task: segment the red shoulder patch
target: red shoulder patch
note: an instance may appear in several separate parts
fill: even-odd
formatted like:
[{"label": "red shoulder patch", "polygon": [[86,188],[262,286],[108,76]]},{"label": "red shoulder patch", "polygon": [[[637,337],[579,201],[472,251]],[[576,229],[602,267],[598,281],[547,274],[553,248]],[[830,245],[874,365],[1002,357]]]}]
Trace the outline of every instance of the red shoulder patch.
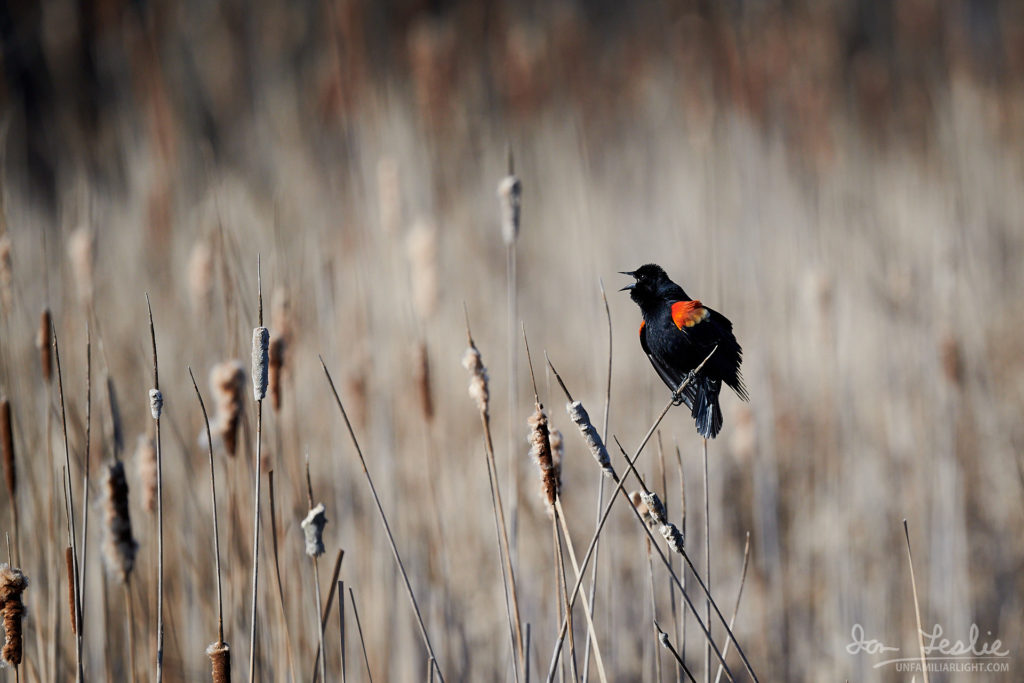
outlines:
[{"label": "red shoulder patch", "polygon": [[639,330],[639,335],[642,337],[646,322],[642,320]]},{"label": "red shoulder patch", "polygon": [[676,326],[681,330],[685,327],[693,327],[693,326],[709,317],[709,312],[698,299],[691,301],[680,301],[673,303],[671,307],[672,319]]}]

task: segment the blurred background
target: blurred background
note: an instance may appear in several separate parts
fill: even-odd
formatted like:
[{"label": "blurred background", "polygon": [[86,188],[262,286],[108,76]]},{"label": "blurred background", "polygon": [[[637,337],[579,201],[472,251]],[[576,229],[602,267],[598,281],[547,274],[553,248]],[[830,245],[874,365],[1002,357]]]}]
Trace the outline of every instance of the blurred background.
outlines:
[{"label": "blurred background", "polygon": [[[635,341],[639,315],[616,273],[655,260],[692,296],[730,316],[744,351],[749,405],[723,394],[725,429],[709,450],[713,590],[723,610],[735,600],[747,531],[751,561],[735,631],[761,680],[909,680],[875,655],[848,653],[853,626],[913,658],[917,644],[902,519],[909,522],[924,629],[967,641],[971,624],[1009,649],[1009,673],[932,673],[931,680],[1013,680],[1021,675],[1024,626],[1024,303],[1024,5],[1008,0],[779,2],[477,2],[13,0],[0,5],[2,160],[0,390],[12,399],[22,471],[22,528],[51,516],[44,413],[55,405],[40,379],[35,342],[41,308],[52,309],[65,363],[73,458],[85,464],[85,326],[94,329],[93,383],[107,367],[117,387],[129,446],[150,427],[145,396],[151,382],[144,291],[153,299],[169,430],[164,453],[169,548],[168,679],[204,678],[206,644],[215,638],[210,517],[200,416],[185,365],[202,380],[216,362],[246,357],[255,320],[257,253],[271,327],[288,338],[286,398],[270,419],[264,467],[277,469],[285,605],[278,605],[275,583],[261,584],[260,672],[264,680],[288,680],[283,628],[288,623],[300,671],[311,670],[317,638],[299,522],[307,510],[302,456],[309,452],[316,496],[327,504],[328,557],[345,548],[342,578],[356,590],[371,668],[380,680],[422,680],[426,660],[378,520],[316,359],[322,353],[354,418],[449,680],[511,680],[511,655],[477,413],[466,393],[464,308],[490,373],[499,470],[513,514],[523,619],[532,625],[535,676],[545,673],[556,627],[550,533],[524,440],[533,398],[518,323],[524,322],[536,361],[546,349],[574,395],[600,417],[609,352],[600,283],[607,287],[613,331],[610,430],[629,448],[638,443],[668,395]],[[615,510],[599,557],[595,618],[609,675],[619,680],[675,678],[648,625],[672,623],[666,575],[656,566],[652,608],[644,539],[628,511]],[[217,452],[224,492],[226,634],[239,672],[245,670],[252,459]],[[661,427],[665,467],[652,449],[639,462],[678,520],[680,475],[687,495],[687,545],[703,567],[702,446],[686,413],[676,409]],[[572,429],[552,377],[537,366],[540,397],[565,436],[564,503],[578,553],[592,535],[598,471]],[[31,649],[59,642],[58,668],[74,660],[73,640],[47,614],[64,581],[45,550],[24,542]],[[522,227],[517,244],[517,309],[509,325],[507,263],[495,190],[511,153],[523,187]],[[138,561],[139,620],[150,620],[154,582],[152,513],[141,506],[141,475],[129,466]],[[91,628],[86,637],[87,670],[94,676],[124,674],[124,640]],[[91,456],[94,468],[113,453],[109,409],[95,394]],[[122,597],[113,589],[96,617],[120,633]],[[691,620],[684,654],[699,673],[703,649]],[[338,624],[332,619],[326,658],[340,676]],[[138,626],[140,670],[148,656],[147,625]],[[251,435],[255,412],[248,400],[242,433]],[[349,641],[349,672],[361,676],[353,643]],[[108,578],[94,570],[87,577],[98,592]],[[55,422],[53,462],[64,463]]]}]

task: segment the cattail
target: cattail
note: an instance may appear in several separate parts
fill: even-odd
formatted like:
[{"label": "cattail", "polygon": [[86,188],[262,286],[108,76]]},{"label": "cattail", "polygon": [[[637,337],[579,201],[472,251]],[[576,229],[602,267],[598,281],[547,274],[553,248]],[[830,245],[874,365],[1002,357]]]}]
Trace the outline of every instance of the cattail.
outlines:
[{"label": "cattail", "polygon": [[154,420],[158,420],[161,417],[163,402],[162,392],[154,388],[149,390],[149,398],[151,414]]},{"label": "cattail", "polygon": [[106,384],[111,420],[112,438],[115,456],[118,458],[123,451],[124,446],[121,416],[115,386],[111,377],[107,375],[106,380]]},{"label": "cattail", "polygon": [[531,455],[539,468],[542,487],[542,493],[547,502],[550,511],[553,507],[558,494],[558,482],[553,462],[549,434],[548,420],[541,404],[535,402],[535,413],[529,418],[530,432]]},{"label": "cattail", "polygon": [[52,317],[49,309],[44,307],[40,317],[40,324],[36,341],[37,348],[40,352],[41,366],[42,374],[45,382],[49,383],[52,377],[52,354],[51,341]]},{"label": "cattail", "polygon": [[378,198],[380,226],[385,235],[394,235],[398,230],[401,220],[401,201],[399,169],[397,164],[391,157],[383,157],[378,161],[377,168]]},{"label": "cattail", "polygon": [[133,537],[129,512],[128,497],[129,491],[123,464],[119,461],[113,461],[106,469],[103,485],[105,493],[104,506],[105,532],[103,546],[104,557],[108,570],[116,575],[122,582],[126,582],[132,570],[138,545]]},{"label": "cattail", "polygon": [[309,512],[301,524],[303,530],[305,535],[305,553],[311,557],[318,557],[325,552],[325,547],[323,543],[322,536],[323,530],[327,522],[324,505],[320,503],[313,507]]},{"label": "cattail", "polygon": [[251,364],[254,399],[258,402],[264,399],[267,392],[269,357],[269,329],[261,326],[253,329]]},{"label": "cattail", "polygon": [[2,448],[2,457],[6,486],[12,501],[16,491],[16,472],[12,422],[10,404],[7,398],[1,398],[0,403],[0,448]]},{"label": "cattail", "polygon": [[553,472],[556,482],[559,495],[562,495],[562,463],[564,451],[563,438],[559,429],[551,429],[549,433],[549,439],[552,455],[552,462]]},{"label": "cattail", "polygon": [[630,493],[630,500],[638,513],[649,528],[655,528],[657,524],[652,517],[649,509],[643,500],[641,491],[635,490]]},{"label": "cattail", "polygon": [[940,356],[943,373],[947,380],[955,387],[961,387],[963,380],[963,363],[961,350],[958,341],[954,335],[947,334],[942,337],[940,344]]},{"label": "cattail", "polygon": [[578,427],[593,457],[601,467],[605,475],[613,481],[618,481],[615,471],[611,464],[607,449],[597,430],[593,425],[587,412],[580,401],[568,402],[566,408],[571,419]]},{"label": "cattail", "polygon": [[13,302],[13,273],[11,253],[12,253],[12,247],[10,239],[6,234],[0,237],[0,303],[7,314],[11,313]]},{"label": "cattail", "polygon": [[293,330],[293,325],[290,300],[287,291],[284,287],[278,286],[274,291],[272,296],[271,313],[271,327],[276,335],[279,335],[287,341],[292,340]]},{"label": "cattail", "polygon": [[518,237],[520,222],[521,194],[521,182],[513,173],[501,180],[498,186],[497,193],[500,205],[502,237],[506,245],[512,245]]},{"label": "cattail", "polygon": [[269,343],[268,388],[271,399],[271,406],[275,413],[280,411],[282,396],[282,378],[286,345],[285,338],[275,330]]},{"label": "cattail", "polygon": [[68,254],[79,297],[82,304],[88,306],[93,301],[93,248],[94,238],[90,230],[85,226],[81,226],[72,232],[68,239]]},{"label": "cattail", "polygon": [[199,240],[194,245],[189,256],[187,271],[187,279],[190,299],[194,310],[198,312],[207,313],[211,309],[213,298],[214,260],[212,251],[205,240]]},{"label": "cattail", "polygon": [[206,652],[210,658],[212,667],[212,679],[213,683],[229,683],[231,678],[230,650],[228,642],[216,642],[209,645]]},{"label": "cattail", "polygon": [[71,546],[67,546],[65,552],[65,556],[68,584],[68,597],[72,634],[77,635],[77,627],[75,589],[74,558],[73,550]]},{"label": "cattail", "polygon": [[138,438],[135,453],[136,466],[143,493],[143,507],[150,512],[154,512],[156,508],[157,488],[156,480],[157,471],[156,450],[154,440],[147,435],[141,434]]},{"label": "cattail", "polygon": [[215,365],[210,374],[210,382],[216,405],[214,430],[221,439],[228,454],[234,456],[237,449],[237,436],[243,403],[245,380],[244,368],[238,360],[230,360]]},{"label": "cattail", "polygon": [[412,287],[414,309],[423,322],[433,319],[437,309],[439,289],[438,260],[438,240],[436,226],[422,218],[416,221],[406,240],[406,249],[409,262]]},{"label": "cattail", "polygon": [[5,634],[5,643],[0,655],[5,663],[18,667],[22,660],[22,621],[26,611],[22,598],[22,594],[28,585],[28,581],[20,569],[14,568],[5,563],[0,565],[0,617],[2,617]]},{"label": "cattail", "polygon": [[425,420],[429,422],[433,420],[434,414],[434,409],[429,362],[429,355],[425,341],[421,341],[417,344],[416,355],[415,379],[418,390],[421,410]]},{"label": "cattail", "polygon": [[674,552],[682,554],[684,543],[683,535],[674,524],[668,522],[666,510],[655,492],[647,492],[640,495],[642,501],[647,508],[653,523],[651,526],[657,525],[659,531],[669,546]]},{"label": "cattail", "polygon": [[475,401],[480,412],[486,417],[488,413],[489,399],[488,383],[489,379],[486,367],[482,364],[482,357],[474,343],[470,340],[470,345],[466,350],[462,358],[462,364],[471,374],[468,392],[470,397]]}]

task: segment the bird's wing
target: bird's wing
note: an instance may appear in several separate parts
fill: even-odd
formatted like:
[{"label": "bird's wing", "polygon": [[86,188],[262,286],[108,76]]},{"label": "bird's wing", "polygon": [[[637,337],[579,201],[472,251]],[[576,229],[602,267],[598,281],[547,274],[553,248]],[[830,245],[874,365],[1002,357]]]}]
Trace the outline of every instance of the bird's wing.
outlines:
[{"label": "bird's wing", "polygon": [[711,314],[710,309],[705,308],[699,300],[689,300],[685,301],[677,301],[671,304],[671,311],[672,319],[677,328],[681,330],[692,327],[697,324],[710,318]]},{"label": "bird's wing", "polygon": [[[639,331],[639,335],[641,346],[655,370],[670,390],[675,391],[682,382],[684,377],[671,372],[651,352],[648,346],[646,338],[646,324],[642,322]],[[684,390],[684,401],[688,407],[692,407],[692,402],[695,394],[693,385],[692,384]]]}]

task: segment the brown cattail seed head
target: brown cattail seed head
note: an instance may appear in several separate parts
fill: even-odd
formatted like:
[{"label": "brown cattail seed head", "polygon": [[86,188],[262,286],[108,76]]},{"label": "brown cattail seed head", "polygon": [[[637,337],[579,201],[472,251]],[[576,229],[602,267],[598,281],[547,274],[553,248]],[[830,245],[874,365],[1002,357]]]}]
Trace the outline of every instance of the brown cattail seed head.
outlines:
[{"label": "brown cattail seed head", "polygon": [[36,344],[40,354],[42,374],[45,382],[50,382],[52,375],[52,352],[51,341],[52,317],[48,308],[44,308],[40,317],[40,324],[36,340]]},{"label": "brown cattail seed head", "polygon": [[160,418],[162,410],[163,402],[162,392],[156,389],[151,389],[149,392],[149,398],[151,414],[154,420],[158,420]]},{"label": "brown cattail seed head", "polygon": [[284,367],[286,340],[280,333],[275,332],[270,341],[268,353],[269,357],[268,374],[268,390],[270,394],[272,409],[276,412],[280,412],[282,395],[282,376]]},{"label": "brown cattail seed head", "polygon": [[0,615],[2,619],[5,632],[5,643],[0,655],[5,663],[15,666],[21,665],[22,657],[22,623],[25,613],[25,608],[22,599],[22,594],[27,587],[28,581],[20,569],[14,568],[5,563],[0,565]]},{"label": "brown cattail seed head", "polygon": [[521,199],[521,184],[518,178],[512,174],[500,180],[497,192],[500,204],[502,237],[506,245],[511,245],[516,241],[519,232]]},{"label": "brown cattail seed head", "polygon": [[245,383],[244,367],[238,360],[232,360],[217,364],[210,372],[210,382],[216,405],[215,418],[216,426],[211,425],[223,442],[228,455],[234,456],[237,449],[237,437],[243,402]]},{"label": "brown cattail seed head", "polygon": [[592,455],[601,467],[605,475],[617,482],[617,476],[611,464],[607,449],[581,402],[576,401],[567,404],[566,409],[571,419],[578,427]]},{"label": "brown cattail seed head", "polygon": [[211,660],[212,672],[212,679],[213,683],[230,683],[231,676],[230,653],[229,643],[224,642],[216,642],[209,645],[206,651]]},{"label": "brown cattail seed head", "polygon": [[2,449],[2,458],[6,484],[9,495],[13,498],[16,491],[16,475],[14,451],[13,429],[10,405],[8,399],[4,398],[0,400],[0,449]]},{"label": "brown cattail seed head", "polygon": [[420,403],[421,410],[425,420],[429,422],[433,420],[434,412],[428,349],[424,340],[417,343],[415,364],[415,377]]},{"label": "brown cattail seed head", "polygon": [[552,457],[547,418],[542,406],[537,402],[534,414],[529,418],[530,432],[531,455],[539,467],[542,486],[542,493],[548,504],[549,510],[553,508],[558,492],[558,482]]},{"label": "brown cattail seed head", "polygon": [[271,328],[275,331],[275,335],[279,335],[287,341],[292,339],[293,327],[291,309],[291,305],[287,291],[284,287],[276,287],[272,296],[271,313]]},{"label": "brown cattail seed head", "polygon": [[13,300],[13,273],[11,253],[12,249],[10,238],[6,235],[0,237],[0,305],[2,305],[5,313],[9,314],[12,308]]},{"label": "brown cattail seed head", "polygon": [[139,435],[135,452],[135,461],[139,479],[143,488],[143,507],[150,512],[156,511],[156,478],[157,471],[156,450],[154,441],[148,435]]},{"label": "brown cattail seed head", "polygon": [[261,326],[253,329],[252,348],[252,361],[251,365],[254,399],[258,402],[264,399],[267,392],[269,357],[269,329]]},{"label": "brown cattail seed head", "polygon": [[128,496],[129,491],[122,461],[114,461],[106,469],[103,485],[105,493],[104,506],[104,519],[105,523],[103,547],[104,558],[107,568],[123,582],[127,580],[133,568],[138,545],[133,537],[129,513]]},{"label": "brown cattail seed head", "polygon": [[486,416],[488,412],[489,398],[487,368],[483,365],[481,356],[472,341],[462,357],[462,364],[471,374],[469,386],[469,395],[475,401],[480,412]]},{"label": "brown cattail seed head", "polygon": [[552,463],[554,476],[557,484],[557,489],[560,496],[562,491],[562,462],[564,451],[563,439],[561,432],[557,429],[551,429],[549,435],[549,441],[552,453]]},{"label": "brown cattail seed head", "polygon": [[324,505],[320,503],[313,507],[309,512],[301,524],[303,530],[305,535],[305,550],[306,554],[312,557],[317,557],[321,555],[325,552],[325,547],[323,543],[322,536],[323,530],[327,522]]},{"label": "brown cattail seed head", "polygon": [[75,595],[74,558],[72,547],[67,545],[65,552],[66,569],[68,586],[68,599],[70,615],[70,622],[73,634],[77,634],[76,602]]}]

